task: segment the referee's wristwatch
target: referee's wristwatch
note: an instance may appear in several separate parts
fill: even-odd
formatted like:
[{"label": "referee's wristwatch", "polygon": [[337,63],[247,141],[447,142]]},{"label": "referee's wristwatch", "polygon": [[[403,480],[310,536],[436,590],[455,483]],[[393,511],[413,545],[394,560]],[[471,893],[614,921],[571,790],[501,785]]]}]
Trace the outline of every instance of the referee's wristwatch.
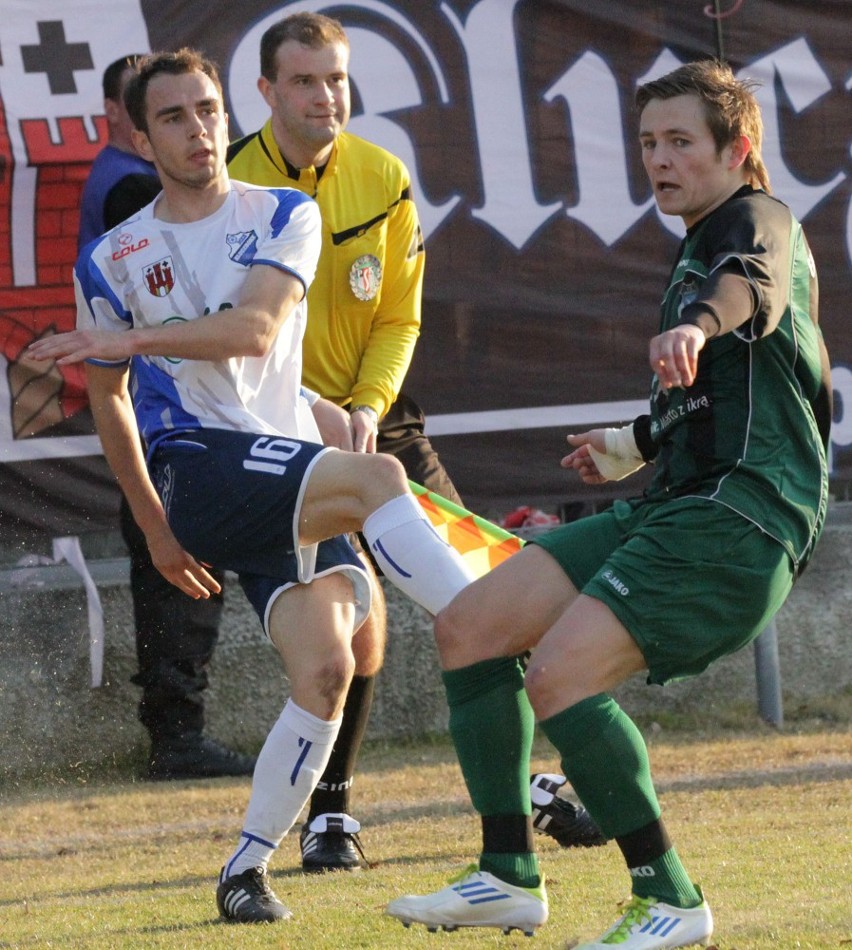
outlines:
[{"label": "referee's wristwatch", "polygon": [[359,411],[365,413],[372,421],[375,426],[378,427],[378,415],[376,410],[372,407],[368,405],[357,405],[350,408],[350,414]]}]

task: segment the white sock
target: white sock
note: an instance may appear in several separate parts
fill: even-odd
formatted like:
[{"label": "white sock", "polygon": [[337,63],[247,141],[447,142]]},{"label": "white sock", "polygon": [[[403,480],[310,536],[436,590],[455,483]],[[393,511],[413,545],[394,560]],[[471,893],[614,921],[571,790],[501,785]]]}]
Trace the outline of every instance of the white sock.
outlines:
[{"label": "white sock", "polygon": [[381,506],[365,520],[362,531],[369,544],[371,551],[388,579],[414,601],[434,615],[444,607],[465,587],[474,579],[474,574],[467,566],[460,554],[438,535],[419,503],[412,495],[406,494],[397,497]]},{"label": "white sock", "polygon": [[221,879],[225,879],[253,867],[265,867],[281,840],[294,824],[325,769],[343,719],[325,721],[303,710],[290,699],[270,731],[258,758],[253,777],[251,795],[237,849],[223,868]]}]

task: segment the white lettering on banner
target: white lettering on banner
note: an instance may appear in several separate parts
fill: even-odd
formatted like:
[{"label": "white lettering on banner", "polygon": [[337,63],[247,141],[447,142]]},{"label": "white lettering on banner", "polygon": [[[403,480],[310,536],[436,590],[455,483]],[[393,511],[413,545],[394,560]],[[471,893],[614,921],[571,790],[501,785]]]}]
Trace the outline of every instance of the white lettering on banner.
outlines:
[{"label": "white lettering on banner", "polygon": [[[355,134],[377,142],[403,160],[416,183],[417,207],[422,229],[427,234],[433,234],[461,200],[457,194],[440,204],[432,204],[427,200],[419,183],[418,161],[415,147],[406,131],[396,123],[386,118],[384,114],[423,104],[423,97],[408,60],[383,37],[359,28],[348,28],[347,32],[352,49],[350,69],[358,78],[358,86],[365,114],[353,117],[348,129]],[[386,81],[389,74],[395,78],[393,82]]]},{"label": "white lettering on banner", "polygon": [[[652,202],[636,205],[629,199],[627,149],[618,102],[616,75],[604,58],[587,49],[542,96],[543,102],[563,101],[570,114],[580,195],[574,208],[559,202],[542,205],[537,201],[524,106],[523,84],[514,19],[519,0],[480,0],[472,6],[463,23],[446,1],[438,10],[456,32],[466,58],[484,203],[468,212],[520,250],[559,210],[586,226],[609,247],[616,243],[641,217]],[[415,62],[376,29],[350,27],[353,73],[366,111],[352,120],[352,129],[400,154],[411,170],[426,238],[464,204],[458,194],[432,206],[419,179],[416,148],[405,130],[387,115],[423,105],[423,90],[416,71],[426,69],[444,104],[450,100],[441,62],[418,26],[390,4],[372,0],[356,0],[334,4],[320,0],[303,0],[283,5],[249,29],[238,45],[229,66],[229,94],[234,115],[243,130],[253,130],[264,122],[269,112],[255,86],[260,34],[280,16],[301,10],[359,13],[388,20],[412,42],[421,55]],[[92,117],[101,113],[100,73],[119,47],[147,48],[146,26],[137,0],[104,18],[107,29],[85,30],[83,37],[91,50],[92,66],[72,72],[74,93],[49,96],[45,72],[23,70],[16,57],[5,57],[0,70],[0,84],[12,147],[12,216],[15,287],[35,285],[34,217],[35,171],[29,164],[20,124],[26,118],[47,120],[52,141],[60,140],[59,119],[81,121],[92,138]],[[839,169],[827,183],[811,184],[801,180],[787,167],[781,147],[776,79],[797,113],[804,113],[833,87],[805,38],[800,37],[747,65],[740,73],[763,81],[757,94],[763,109],[765,128],[764,155],[776,194],[789,205],[800,220],[847,178]],[[63,23],[68,6],[59,0],[39,0],[35,12],[13,14],[6,45],[37,48],[40,40],[35,20]],[[78,19],[67,23],[68,42],[82,43]],[[653,70],[678,62],[671,52],[663,48]],[[680,222],[664,219],[664,227],[677,227]],[[847,235],[847,250],[852,257],[852,235]]]},{"label": "white lettering on banner", "polygon": [[[775,90],[776,77],[780,80],[788,99],[797,113],[802,112],[831,90],[831,82],[818,62],[806,40],[801,38],[750,64],[738,75],[761,80],[763,85],[754,93],[762,109],[764,125],[763,158],[769,172],[774,194],[787,204],[800,221],[825,197],[846,178],[839,171],[830,182],[820,185],[809,185],[795,177],[786,166],[782,153],[779,120],[780,107]],[[852,256],[852,244],[846,246]]]},{"label": "white lettering on banner", "polygon": [[639,206],[632,201],[627,175],[628,164],[623,137],[612,135],[612,129],[621,127],[622,119],[619,92],[615,77],[598,54],[587,52],[544,93],[545,101],[563,98],[569,115],[575,142],[584,144],[577,149],[576,170],[579,188],[579,200],[576,206],[567,209],[566,214],[591,230],[609,247],[632,227],[655,204],[653,196]]},{"label": "white lettering on banner", "polygon": [[[472,7],[464,23],[446,1],[439,9],[458,36],[466,58],[484,202],[468,212],[520,250],[560,210],[592,231],[607,246],[613,246],[653,205],[653,198],[637,206],[630,198],[628,179],[628,152],[615,72],[599,54],[587,50],[541,95],[544,102],[563,101],[570,118],[580,199],[573,208],[559,202],[542,205],[536,197],[514,20],[518,0],[481,0]],[[410,59],[392,49],[391,41],[363,27],[349,28],[352,53],[351,71],[364,104],[364,113],[352,119],[353,131],[398,153],[410,169],[427,240],[455,209],[465,208],[456,194],[440,205],[430,205],[420,179],[415,149],[406,131],[386,115],[423,104],[422,90]],[[777,76],[795,110],[801,114],[832,88],[829,79],[805,39],[799,38],[746,66],[739,74],[763,81],[757,95],[764,113],[765,134],[763,152],[776,195],[789,204],[800,220],[846,178],[840,170],[830,181],[814,186],[798,179],[786,166],[780,143],[779,102],[774,88]],[[379,0],[354,0],[341,4],[312,0],[290,3],[252,27],[236,48],[229,71],[229,90],[234,114],[242,130],[251,130],[263,124],[269,112],[253,87],[257,71],[257,48],[262,31],[281,16],[301,10],[368,13],[390,20],[416,43],[444,102],[449,101],[439,59],[413,22]],[[662,75],[683,62],[664,47],[646,76],[637,77],[637,84]],[[657,214],[662,227],[679,237],[684,233],[680,219]],[[846,244],[852,257],[852,234]]]},{"label": "white lettering on banner", "polygon": [[464,27],[444,2],[441,8],[458,32],[467,56],[483,191],[485,198],[483,206],[472,210],[472,216],[485,222],[520,250],[535,232],[560,208],[560,204],[540,205],[535,198],[513,21],[514,10],[518,0],[483,0],[472,9]]}]

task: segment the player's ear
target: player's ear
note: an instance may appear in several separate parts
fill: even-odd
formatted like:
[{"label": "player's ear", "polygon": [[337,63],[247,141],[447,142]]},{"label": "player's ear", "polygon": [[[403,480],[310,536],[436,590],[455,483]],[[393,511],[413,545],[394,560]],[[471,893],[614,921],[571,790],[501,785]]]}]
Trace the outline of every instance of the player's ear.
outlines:
[{"label": "player's ear", "polygon": [[734,139],[730,146],[730,150],[729,167],[732,171],[742,166],[751,150],[751,143],[749,138],[745,135],[741,135]]},{"label": "player's ear", "polygon": [[274,99],[272,83],[264,76],[260,76],[257,81],[257,88],[266,102],[271,108],[274,104]]},{"label": "player's ear", "polygon": [[121,109],[120,104],[115,100],[108,98],[104,98],[104,113],[107,118],[108,122],[116,122],[119,116]]},{"label": "player's ear", "polygon": [[149,161],[153,161],[153,153],[148,136],[144,131],[134,128],[131,132],[131,140],[134,147],[140,156]]}]

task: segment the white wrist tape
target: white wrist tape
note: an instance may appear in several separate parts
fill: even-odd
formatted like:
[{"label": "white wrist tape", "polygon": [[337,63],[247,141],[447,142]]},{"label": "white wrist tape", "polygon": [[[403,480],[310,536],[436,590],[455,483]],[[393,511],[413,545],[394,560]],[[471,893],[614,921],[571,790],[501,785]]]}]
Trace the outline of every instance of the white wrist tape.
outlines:
[{"label": "white wrist tape", "polygon": [[624,460],[628,459],[642,461],[642,456],[635,439],[632,422],[630,425],[618,428],[608,428],[604,430],[606,454],[615,458]]},{"label": "white wrist tape", "polygon": [[621,428],[605,428],[605,442],[606,452],[602,453],[588,445],[589,452],[597,467],[600,474],[608,480],[620,480],[636,471],[645,464],[635,440],[632,424]]}]

